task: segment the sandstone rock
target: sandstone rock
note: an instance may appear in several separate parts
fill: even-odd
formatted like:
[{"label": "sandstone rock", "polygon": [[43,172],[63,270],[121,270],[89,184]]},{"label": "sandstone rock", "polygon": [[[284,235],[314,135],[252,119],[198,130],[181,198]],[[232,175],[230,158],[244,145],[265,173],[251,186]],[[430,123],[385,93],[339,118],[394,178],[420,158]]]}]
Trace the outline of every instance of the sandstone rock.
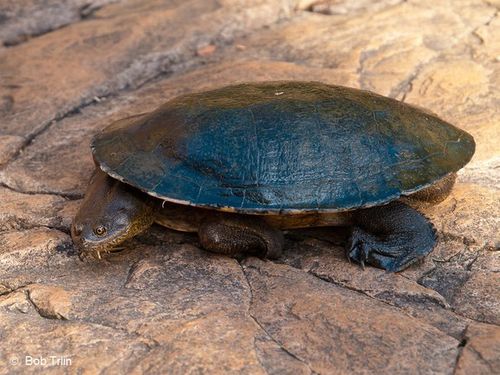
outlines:
[{"label": "sandstone rock", "polygon": [[73,202],[59,196],[53,195],[38,195],[18,193],[9,189],[0,187],[0,195],[2,198],[0,201],[0,232],[15,229],[27,229],[39,226],[45,226],[59,229],[68,230],[73,216],[79,202]]},{"label": "sandstone rock", "polygon": [[459,358],[454,371],[457,375],[468,374],[492,374],[496,372],[500,365],[500,330],[498,326],[474,323],[469,326],[465,333],[465,345]]},{"label": "sandstone rock", "polygon": [[495,249],[500,242],[500,233],[498,229],[500,226],[500,216],[498,213],[498,202],[500,199],[500,191],[494,189],[473,184],[463,184],[457,183],[450,196],[440,204],[425,210],[425,214],[433,221],[442,236],[447,236],[452,239],[459,239],[473,250],[484,248]]},{"label": "sandstone rock", "polygon": [[115,2],[119,0],[69,0],[64,1],[56,0],[49,0],[42,3],[32,0],[20,0],[13,2],[6,0],[0,1],[0,41],[9,46],[17,44],[27,40],[31,37],[42,34],[80,20],[87,17],[98,8],[108,3]]},{"label": "sandstone rock", "polygon": [[[451,97],[455,104],[461,106],[465,105],[468,100],[478,100],[479,97],[489,92],[488,79],[491,72],[478,63],[466,59],[451,61],[447,60],[443,61],[438,61],[427,66],[413,82],[414,87],[410,97],[417,96],[420,98],[419,103],[429,108],[445,108]],[[425,99],[424,104],[422,99]]]},{"label": "sandstone rock", "polygon": [[81,116],[68,118],[55,124],[46,132],[40,136],[13,162],[8,165],[4,170],[0,170],[0,180],[15,190],[36,193],[46,193],[66,195],[72,197],[81,197],[94,168],[89,148],[91,136],[99,130],[98,126],[103,127],[102,122],[93,123],[99,115],[105,118],[105,111],[109,109],[110,103],[103,101],[101,110],[97,110],[94,106],[83,110]]},{"label": "sandstone rock", "polygon": [[[482,25],[476,30],[474,34],[479,40],[479,45],[474,47],[474,59],[479,60],[485,61],[486,60],[494,61],[498,62],[500,57],[499,53],[500,51],[500,44],[499,39],[495,37],[500,29],[500,20],[497,13],[490,20]],[[497,5],[498,10],[499,5]]]},{"label": "sandstone rock", "polygon": [[10,312],[19,312],[24,314],[28,313],[34,309],[33,305],[28,301],[25,291],[21,290],[17,290],[12,292],[5,296],[0,296],[0,308]]},{"label": "sandstone rock", "polygon": [[[270,33],[257,33],[246,40],[247,48],[244,55],[252,58],[258,57],[300,62],[309,66],[334,68],[338,70],[354,73],[358,78],[351,85],[375,91],[382,94],[404,98],[421,69],[429,62],[435,59],[444,51],[452,51],[471,31],[489,21],[496,11],[494,8],[486,7],[480,1],[460,2],[445,1],[436,3],[431,7],[419,2],[407,2],[375,12],[366,12],[356,17],[345,16],[327,17],[314,14],[303,15],[284,25],[275,26]],[[350,2],[339,2],[338,6],[349,6]],[[437,113],[442,112],[441,108],[431,107]],[[455,107],[448,101],[447,106],[450,110]]]},{"label": "sandstone rock", "polygon": [[235,314],[229,319],[225,312],[221,312],[199,317],[194,317],[184,322],[155,322],[156,327],[151,329],[163,331],[161,346],[151,351],[137,367],[138,373],[190,373],[202,370],[208,373],[227,373],[262,374],[266,373],[261,367],[254,349],[254,335],[257,328],[251,321]]},{"label": "sandstone rock", "polygon": [[[148,352],[153,344],[149,341],[134,337],[113,328],[90,324],[69,322],[62,324],[57,320],[38,318],[31,316],[31,320],[25,314],[2,314],[0,321],[0,331],[3,337],[9,337],[9,343],[3,340],[2,355],[0,359],[0,374],[24,374],[32,368],[36,371],[52,374],[57,374],[67,370],[74,374],[83,372],[94,373],[101,371],[117,372],[124,373],[132,371],[143,355]],[[38,360],[39,365],[34,365],[34,360]]]},{"label": "sandstone rock", "polygon": [[40,315],[46,318],[53,319],[61,319],[65,320],[69,319],[71,307],[71,294],[63,288],[40,284],[32,284],[27,287],[29,299],[33,304]]},{"label": "sandstone rock", "polygon": [[478,271],[472,273],[470,276],[454,295],[452,302],[456,312],[475,320],[500,325],[500,302],[498,298],[498,294],[500,289],[500,274],[496,272],[482,272]]},{"label": "sandstone rock", "polygon": [[255,342],[255,349],[260,363],[265,370],[265,374],[284,374],[288,373],[297,374],[302,374],[306,375],[311,373],[309,366],[298,359],[293,360],[293,356],[277,344],[273,339],[263,332],[260,336],[256,337]]},{"label": "sandstone rock", "polygon": [[365,0],[354,2],[346,2],[334,0],[316,0],[307,2],[305,0],[302,5],[303,9],[308,9],[313,12],[332,15],[333,14],[355,14],[367,12],[376,12],[386,7],[395,5],[399,3],[399,0],[388,0],[370,1]]},{"label": "sandstone rock", "polygon": [[[23,137],[18,136],[0,135],[0,167],[7,163],[18,151],[24,143],[25,141]],[[0,105],[0,115],[2,112],[2,108]]]},{"label": "sandstone rock", "polygon": [[[452,312],[449,304],[442,295],[431,289],[418,284],[417,280],[412,280],[406,276],[411,270],[396,274],[369,267],[362,271],[358,264],[348,263],[343,247],[333,246],[327,242],[322,242],[315,240],[307,239],[301,242],[297,242],[288,248],[282,261],[287,264],[305,271],[333,284],[345,287],[399,308],[406,313],[439,329],[456,338],[460,338],[469,320],[456,315]],[[422,264],[413,267],[422,273]],[[428,256],[434,258],[434,252]]]},{"label": "sandstone rock", "polygon": [[498,251],[484,251],[475,258],[472,264],[470,264],[469,269],[474,272],[479,271],[487,272],[498,273],[500,272],[500,257]]},{"label": "sandstone rock", "polygon": [[[460,182],[471,183],[478,185],[482,185],[496,190],[496,191],[500,190],[500,173],[496,172],[500,169],[500,156],[496,155],[494,156],[483,160],[473,161],[469,164],[460,172],[459,179]],[[492,193],[494,196],[495,192]]]},{"label": "sandstone rock", "polygon": [[308,365],[312,372],[321,373],[356,373],[364,371],[372,373],[405,373],[417,367],[421,373],[446,372],[454,363],[458,342],[454,339],[433,328],[403,314],[396,309],[367,297],[326,282],[299,270],[251,258],[245,264],[244,270],[252,290],[252,304],[249,312],[259,323],[271,338],[282,346],[288,352]]},{"label": "sandstone rock", "polygon": [[8,269],[12,272],[16,269],[22,268],[28,265],[31,267],[46,267],[51,268],[59,266],[69,261],[72,262],[74,257],[70,258],[68,252],[68,248],[71,247],[71,240],[68,235],[59,231],[45,228],[35,228],[27,230],[0,232],[0,269]]},{"label": "sandstone rock", "polygon": [[433,289],[440,293],[450,304],[455,312],[460,315],[477,321],[498,324],[500,320],[498,297],[500,282],[498,271],[499,256],[498,251],[481,250],[478,254],[461,254],[452,261],[441,264],[434,270],[425,275],[420,281],[425,286]]},{"label": "sandstone rock", "polygon": [[[242,269],[234,259],[209,254],[189,245],[161,248],[135,244],[135,250],[115,255],[102,262],[90,262],[66,265],[60,272],[47,270],[38,273],[38,283],[26,285],[25,290],[17,290],[0,297],[0,330],[6,350],[2,359],[34,353],[44,356],[54,353],[72,358],[71,370],[102,371],[110,367],[110,359],[100,358],[104,354],[119,361],[119,368],[152,373],[205,371],[212,372],[265,373],[263,366],[271,372],[276,368],[302,368],[303,364],[287,355],[275,342],[269,342],[257,352],[255,340],[262,335],[260,327],[248,315],[250,292]],[[105,344],[107,349],[98,356],[88,345],[93,342]],[[120,345],[133,346],[141,355],[130,356],[130,352]],[[97,358],[86,366],[84,358],[86,353]],[[51,323],[62,317],[71,319],[62,325]],[[28,296],[33,305],[29,304],[26,311],[20,311]],[[62,335],[56,340],[49,340],[50,335]],[[19,333],[10,328],[14,324],[19,328]],[[35,325],[29,334],[28,324]],[[269,357],[280,360],[276,365]],[[78,332],[80,340],[71,337]],[[108,342],[113,336],[116,344]],[[42,328],[45,334],[38,333]]]},{"label": "sandstone rock", "polygon": [[216,46],[212,44],[210,44],[205,46],[204,46],[197,49],[197,55],[204,57],[212,55],[216,50]]}]

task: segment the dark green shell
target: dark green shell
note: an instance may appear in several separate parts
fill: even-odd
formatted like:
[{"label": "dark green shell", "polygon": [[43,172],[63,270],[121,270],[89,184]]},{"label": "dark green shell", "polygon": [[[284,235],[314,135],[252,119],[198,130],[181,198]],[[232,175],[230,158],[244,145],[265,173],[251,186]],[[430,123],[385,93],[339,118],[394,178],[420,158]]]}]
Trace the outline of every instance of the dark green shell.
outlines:
[{"label": "dark green shell", "polygon": [[178,203],[255,213],[322,211],[334,212],[382,204],[419,190],[464,166],[473,155],[475,146],[472,136],[440,119],[433,114],[395,100],[364,91],[314,82],[295,82],[291,81],[241,84],[175,98],[153,112],[118,121],[96,136],[92,143],[94,158],[105,172],[154,196]]}]

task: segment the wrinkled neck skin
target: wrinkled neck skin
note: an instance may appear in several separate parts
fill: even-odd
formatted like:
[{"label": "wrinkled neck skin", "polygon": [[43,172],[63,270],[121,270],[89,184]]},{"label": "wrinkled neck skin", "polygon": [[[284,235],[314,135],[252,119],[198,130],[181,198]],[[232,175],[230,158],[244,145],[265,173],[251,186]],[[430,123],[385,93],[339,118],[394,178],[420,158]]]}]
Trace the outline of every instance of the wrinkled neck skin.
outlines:
[{"label": "wrinkled neck skin", "polygon": [[81,258],[89,257],[101,258],[101,253],[110,251],[125,240],[142,232],[152,225],[155,219],[155,211],[151,198],[146,194],[110,177],[97,167],[90,182],[79,210],[74,219],[71,230],[71,234],[75,244],[79,249]]}]

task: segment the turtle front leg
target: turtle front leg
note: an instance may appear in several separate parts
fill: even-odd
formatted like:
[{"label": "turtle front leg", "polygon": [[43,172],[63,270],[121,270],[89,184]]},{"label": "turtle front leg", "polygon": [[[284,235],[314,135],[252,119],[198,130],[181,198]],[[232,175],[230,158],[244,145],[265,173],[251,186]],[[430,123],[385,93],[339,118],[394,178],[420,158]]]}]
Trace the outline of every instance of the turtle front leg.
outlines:
[{"label": "turtle front leg", "polygon": [[275,259],[281,255],[284,243],[284,238],[281,231],[273,228],[259,217],[251,216],[246,217],[233,215],[217,215],[213,217],[205,219],[201,224],[198,231],[199,240],[203,248],[209,251],[232,256],[242,253]]},{"label": "turtle front leg", "polygon": [[360,210],[353,215],[354,225],[351,237],[346,248],[348,257],[364,266],[365,263],[393,272],[400,271],[427,255],[434,247],[436,240],[435,230],[431,223],[420,213],[407,205],[400,202],[394,202],[387,205]]}]

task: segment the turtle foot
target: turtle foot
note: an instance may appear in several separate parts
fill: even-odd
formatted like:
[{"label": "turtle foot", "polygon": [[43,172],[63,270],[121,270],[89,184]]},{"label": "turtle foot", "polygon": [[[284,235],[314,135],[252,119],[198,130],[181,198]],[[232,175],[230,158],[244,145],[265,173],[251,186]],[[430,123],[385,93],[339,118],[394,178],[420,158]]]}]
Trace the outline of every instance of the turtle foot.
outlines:
[{"label": "turtle foot", "polygon": [[360,264],[363,268],[366,264],[392,272],[401,271],[426,255],[433,249],[436,240],[435,231],[431,223],[419,212],[399,202],[395,202],[389,205],[367,209],[360,211],[356,219],[356,224],[353,228],[351,236],[346,247],[346,254],[348,258]]},{"label": "turtle foot", "polygon": [[359,227],[355,227],[346,248],[346,254],[348,259],[360,264],[364,270],[366,264],[392,272],[395,272],[407,267],[406,266],[403,261],[407,258],[401,249],[389,246],[374,236],[369,234]]}]

